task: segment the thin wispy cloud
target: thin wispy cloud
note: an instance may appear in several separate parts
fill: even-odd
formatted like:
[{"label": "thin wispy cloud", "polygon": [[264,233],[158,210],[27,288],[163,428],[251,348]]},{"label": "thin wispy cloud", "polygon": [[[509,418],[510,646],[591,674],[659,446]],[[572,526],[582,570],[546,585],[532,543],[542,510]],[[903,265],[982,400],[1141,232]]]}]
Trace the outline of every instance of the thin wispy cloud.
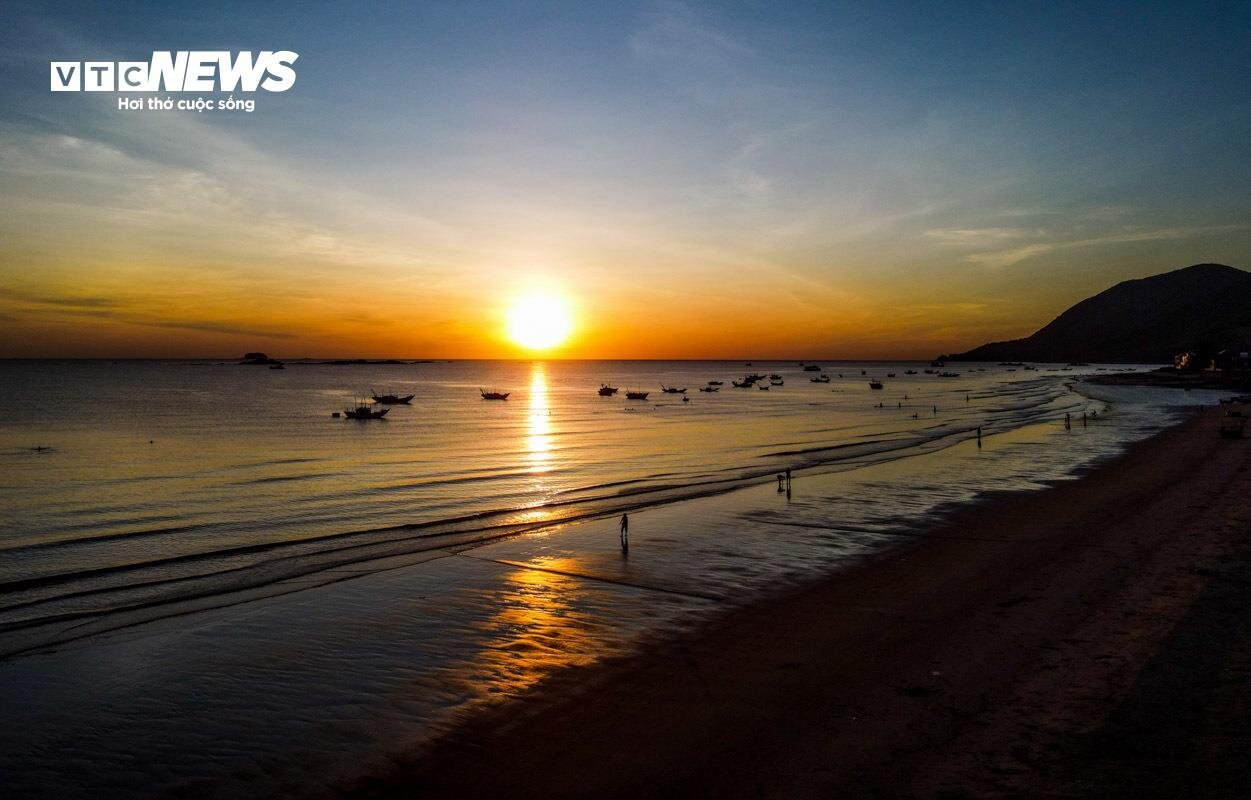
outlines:
[{"label": "thin wispy cloud", "polygon": [[1014,265],[1039,255],[1061,251],[1110,245],[1197,238],[1240,229],[1246,226],[1200,226],[1185,228],[1165,228],[1146,230],[1125,231],[1075,240],[1058,240],[1028,243],[1022,246],[969,254],[966,260],[986,267],[997,269]]}]

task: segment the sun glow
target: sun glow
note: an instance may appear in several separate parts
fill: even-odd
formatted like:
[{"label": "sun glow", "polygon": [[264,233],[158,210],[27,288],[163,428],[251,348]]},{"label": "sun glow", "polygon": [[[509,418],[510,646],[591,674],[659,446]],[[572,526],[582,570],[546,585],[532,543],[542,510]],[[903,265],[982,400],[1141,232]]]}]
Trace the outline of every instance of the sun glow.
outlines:
[{"label": "sun glow", "polygon": [[547,292],[531,292],[517,298],[510,307],[507,316],[507,332],[510,339],[522,347],[533,350],[548,349],[562,344],[573,331],[573,317],[568,303],[560,296]]}]

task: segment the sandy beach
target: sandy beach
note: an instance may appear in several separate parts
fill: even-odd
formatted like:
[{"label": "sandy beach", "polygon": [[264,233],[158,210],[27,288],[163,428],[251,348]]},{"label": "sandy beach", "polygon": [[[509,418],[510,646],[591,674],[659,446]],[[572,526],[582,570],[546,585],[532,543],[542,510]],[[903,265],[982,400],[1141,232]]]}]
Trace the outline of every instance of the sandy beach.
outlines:
[{"label": "sandy beach", "polygon": [[655,643],[637,655],[559,672],[522,698],[476,716],[388,772],[341,788],[348,796],[495,797],[746,797],[1235,796],[1250,778],[1251,635],[1246,624],[1251,596],[1251,441],[1217,438],[1221,409],[1210,409],[1075,480],[1041,492],[1009,495],[973,507],[917,542],[793,592],[729,612],[691,636]]}]

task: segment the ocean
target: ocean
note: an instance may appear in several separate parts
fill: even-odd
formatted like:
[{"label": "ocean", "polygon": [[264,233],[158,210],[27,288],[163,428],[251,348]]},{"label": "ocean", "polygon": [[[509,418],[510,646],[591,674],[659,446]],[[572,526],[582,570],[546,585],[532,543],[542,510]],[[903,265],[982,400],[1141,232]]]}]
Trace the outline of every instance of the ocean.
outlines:
[{"label": "ocean", "polygon": [[[409,747],[480,705],[514,696],[555,670],[627,651],[640,640],[696,624],[718,608],[835,570],[939,523],[949,511],[997,492],[1028,490],[1066,479],[1169,424],[1207,393],[1090,386],[1080,376],[1121,367],[949,365],[958,378],[927,374],[928,364],[820,362],[829,383],[815,383],[799,362],[456,362],[342,365],[292,362],[283,370],[210,361],[0,362],[0,696],[10,723],[0,735],[0,770],[30,796],[70,796],[244,782],[249,788],[335,785],[368,757]],[[373,391],[416,396],[378,421],[331,417]],[[731,386],[748,371],[782,376],[768,391]],[[631,550],[620,554],[616,519],[631,516]],[[510,392],[507,401],[484,401],[480,389]],[[795,478],[789,491],[774,478],[789,467]],[[136,775],[136,760],[155,766],[155,777]],[[627,400],[626,388],[650,392],[646,400]],[[596,394],[603,383],[621,388],[615,397]],[[55,755],[69,741],[78,761]]]}]

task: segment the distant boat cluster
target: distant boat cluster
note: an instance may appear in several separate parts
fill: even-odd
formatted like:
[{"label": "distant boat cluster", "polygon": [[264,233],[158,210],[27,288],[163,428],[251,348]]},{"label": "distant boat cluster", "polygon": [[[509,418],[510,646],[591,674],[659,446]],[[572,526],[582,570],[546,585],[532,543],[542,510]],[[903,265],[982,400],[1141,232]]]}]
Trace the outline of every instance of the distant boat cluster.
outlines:
[{"label": "distant boat cluster", "polygon": [[[400,395],[372,390],[370,395],[359,397],[354,400],[353,407],[344,410],[341,415],[348,419],[363,420],[382,419],[389,413],[391,405],[409,405],[415,396],[414,394]],[[336,418],[340,417],[340,412],[333,412],[332,417]],[[380,405],[388,407],[380,408],[375,407]]]},{"label": "distant boat cluster", "polygon": [[[361,420],[383,419],[394,405],[411,405],[416,394],[402,395],[371,390],[371,394],[356,398],[352,407],[340,412],[333,412],[332,417]],[[765,391],[785,386],[785,377],[779,373],[762,373],[753,371],[730,381],[732,387]],[[923,370],[924,374],[947,379],[959,378],[962,373],[946,370],[944,361],[936,360]],[[809,382],[815,384],[829,384],[833,380],[820,365],[799,363],[803,371],[816,374],[809,378]],[[479,388],[480,398],[490,401],[506,401],[513,392]],[[661,383],[659,387],[662,394],[681,396],[683,402],[689,403],[688,387],[671,386]],[[869,375],[866,369],[860,369],[860,375],[867,378],[868,388],[873,391],[884,390],[885,384],[881,378]],[[646,401],[652,393],[647,390],[627,388],[624,392],[626,400]],[[712,394],[721,390],[724,380],[713,379],[697,389],[701,393]],[[620,387],[602,383],[596,393],[601,397],[613,397],[622,391]],[[1035,372],[1038,367],[1019,362],[1002,362],[998,364],[1009,372],[1015,372],[1018,367]],[[903,372],[908,376],[919,375],[916,369],[908,369]],[[896,378],[897,372],[886,372],[885,378]],[[969,367],[974,371],[986,371],[986,367]],[[1061,369],[1068,370],[1080,364],[1071,364]],[[838,378],[844,378],[844,373],[837,373]],[[248,354],[263,357],[264,354]]]}]

